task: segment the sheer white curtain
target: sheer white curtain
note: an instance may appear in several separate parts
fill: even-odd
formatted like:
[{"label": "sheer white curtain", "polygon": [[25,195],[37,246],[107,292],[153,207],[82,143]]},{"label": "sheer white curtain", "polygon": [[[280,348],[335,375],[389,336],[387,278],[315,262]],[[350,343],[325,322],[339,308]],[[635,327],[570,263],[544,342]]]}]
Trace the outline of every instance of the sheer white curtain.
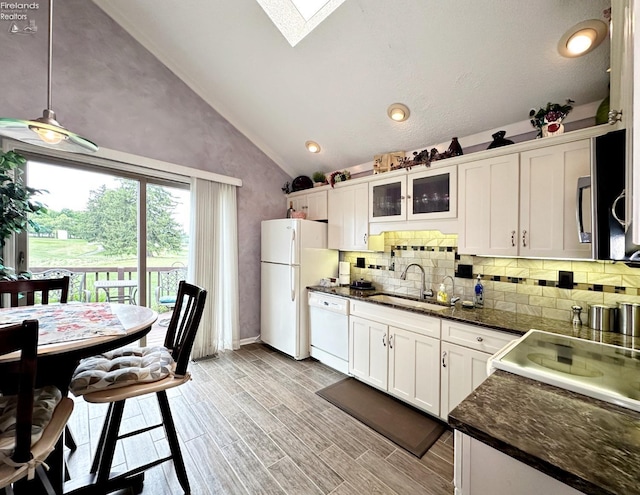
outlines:
[{"label": "sheer white curtain", "polygon": [[236,186],[193,178],[191,185],[191,233],[189,271],[189,280],[208,291],[206,304],[201,324],[197,334],[192,353],[194,359],[215,355],[219,350],[239,348],[238,238],[237,231],[237,209]]}]

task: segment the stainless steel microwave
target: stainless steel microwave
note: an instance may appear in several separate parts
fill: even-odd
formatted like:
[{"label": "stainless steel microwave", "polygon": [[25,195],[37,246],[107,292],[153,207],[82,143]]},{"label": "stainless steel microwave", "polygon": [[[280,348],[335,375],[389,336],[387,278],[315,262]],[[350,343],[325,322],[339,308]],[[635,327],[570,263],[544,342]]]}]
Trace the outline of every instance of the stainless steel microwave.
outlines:
[{"label": "stainless steel microwave", "polygon": [[[578,235],[581,243],[592,243],[592,253],[595,260],[613,260],[640,263],[640,246],[632,244],[630,222],[625,219],[626,203],[626,130],[623,129],[592,138],[591,176],[578,178],[576,201],[576,216],[578,228]],[[586,209],[591,207],[591,231],[588,230]]]}]

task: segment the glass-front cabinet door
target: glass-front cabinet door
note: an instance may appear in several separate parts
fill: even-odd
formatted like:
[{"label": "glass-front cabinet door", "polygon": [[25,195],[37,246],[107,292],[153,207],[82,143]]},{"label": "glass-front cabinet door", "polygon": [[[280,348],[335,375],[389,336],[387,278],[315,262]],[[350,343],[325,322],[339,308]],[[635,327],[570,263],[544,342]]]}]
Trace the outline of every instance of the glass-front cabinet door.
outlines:
[{"label": "glass-front cabinet door", "polygon": [[457,214],[457,166],[448,166],[424,171],[419,173],[407,175],[409,194],[407,198],[408,220],[427,219],[455,218]]},{"label": "glass-front cabinet door", "polygon": [[399,221],[406,220],[407,216],[406,211],[406,176],[397,177],[381,180],[373,181],[369,183],[369,222],[394,221]]}]

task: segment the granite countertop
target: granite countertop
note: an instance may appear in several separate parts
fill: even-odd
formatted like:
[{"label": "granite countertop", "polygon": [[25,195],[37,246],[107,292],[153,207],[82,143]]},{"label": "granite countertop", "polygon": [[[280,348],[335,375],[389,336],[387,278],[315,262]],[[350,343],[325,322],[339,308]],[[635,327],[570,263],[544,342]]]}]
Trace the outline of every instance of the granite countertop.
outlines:
[{"label": "granite countertop", "polygon": [[640,413],[510,373],[498,369],[449,414],[449,424],[454,428],[587,494],[624,495],[640,494]]},{"label": "granite countertop", "polygon": [[[602,332],[592,329],[585,325],[574,327],[569,320],[569,313],[566,322],[557,320],[485,308],[464,309],[459,302],[453,307],[449,307],[443,311],[435,311],[368,300],[369,296],[386,293],[374,290],[358,290],[347,287],[333,287],[309,286],[309,290],[326,293],[363,301],[373,304],[379,304],[404,310],[482,326],[516,334],[522,335],[531,329],[536,329],[558,334],[636,349],[640,349],[640,338],[634,338],[615,332]],[[387,295],[403,296],[390,293]],[[588,316],[584,313],[583,320]]]}]

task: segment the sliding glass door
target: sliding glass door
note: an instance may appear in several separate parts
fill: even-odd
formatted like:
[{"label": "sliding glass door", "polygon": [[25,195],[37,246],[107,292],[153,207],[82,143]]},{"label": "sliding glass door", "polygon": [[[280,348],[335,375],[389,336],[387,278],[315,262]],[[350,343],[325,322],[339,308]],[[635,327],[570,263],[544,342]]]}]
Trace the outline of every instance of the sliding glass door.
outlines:
[{"label": "sliding glass door", "polygon": [[178,265],[186,265],[189,238],[188,225],[189,192],[188,185],[104,169],[81,168],[63,163],[29,160],[26,169],[27,185],[41,191],[36,198],[48,207],[48,211],[31,219],[38,225],[18,240],[16,261],[18,269],[31,272],[35,278],[71,273],[72,279],[71,299],[81,301],[111,301],[145,305],[160,309],[157,302],[158,273]]}]

